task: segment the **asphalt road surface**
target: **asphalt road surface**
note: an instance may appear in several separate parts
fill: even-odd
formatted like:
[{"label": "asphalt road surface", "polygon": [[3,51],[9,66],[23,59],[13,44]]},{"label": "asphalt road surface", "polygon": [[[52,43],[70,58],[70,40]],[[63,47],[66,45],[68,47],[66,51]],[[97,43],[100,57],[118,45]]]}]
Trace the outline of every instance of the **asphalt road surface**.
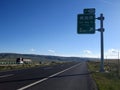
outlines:
[{"label": "asphalt road surface", "polygon": [[52,66],[48,66],[36,68],[21,70],[17,70],[4,72],[0,72],[0,90],[94,90],[94,85],[91,77],[90,76],[90,72],[89,74],[86,62],[77,63],[73,62],[74,63],[69,63],[56,65]]}]

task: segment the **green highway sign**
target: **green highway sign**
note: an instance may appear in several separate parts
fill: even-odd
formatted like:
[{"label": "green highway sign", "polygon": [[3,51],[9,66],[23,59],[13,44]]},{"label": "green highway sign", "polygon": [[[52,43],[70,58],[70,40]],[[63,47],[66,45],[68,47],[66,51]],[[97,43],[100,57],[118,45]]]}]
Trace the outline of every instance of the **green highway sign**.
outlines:
[{"label": "green highway sign", "polygon": [[100,37],[101,45],[101,61],[100,68],[100,72],[104,72],[104,32],[103,23],[104,17],[102,13],[99,15],[101,16],[96,18],[95,15],[95,8],[89,8],[87,9],[88,8],[84,9],[82,14],[78,14],[77,17],[77,33],[80,34],[94,34],[96,30],[95,25],[96,25],[95,22],[96,19],[100,20],[100,29],[97,30],[100,32],[100,35],[101,39]]},{"label": "green highway sign", "polygon": [[78,14],[77,19],[77,33],[80,34],[94,34],[95,32],[95,14],[89,14],[91,15],[87,14]]},{"label": "green highway sign", "polygon": [[84,9],[84,14],[95,14],[95,8],[90,8],[88,9]]}]

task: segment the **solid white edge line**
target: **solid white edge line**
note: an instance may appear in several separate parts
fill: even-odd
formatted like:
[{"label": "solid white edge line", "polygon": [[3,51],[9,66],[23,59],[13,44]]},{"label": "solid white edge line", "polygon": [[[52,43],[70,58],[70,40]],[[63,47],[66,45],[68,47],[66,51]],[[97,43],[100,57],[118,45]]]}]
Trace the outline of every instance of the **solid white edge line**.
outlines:
[{"label": "solid white edge line", "polygon": [[19,89],[16,90],[23,90],[35,85],[48,79],[49,78],[44,78],[40,80],[30,84]]},{"label": "solid white edge line", "polygon": [[75,67],[79,65],[80,64],[82,63],[78,63],[78,64],[72,66],[66,69],[52,75],[48,76],[48,78],[44,78],[35,82],[21,88],[17,89],[18,90],[23,90],[33,86],[44,81],[57,75],[62,73]]},{"label": "solid white edge line", "polygon": [[13,76],[15,74],[8,74],[6,75],[0,76],[0,78],[9,77],[9,76]]}]

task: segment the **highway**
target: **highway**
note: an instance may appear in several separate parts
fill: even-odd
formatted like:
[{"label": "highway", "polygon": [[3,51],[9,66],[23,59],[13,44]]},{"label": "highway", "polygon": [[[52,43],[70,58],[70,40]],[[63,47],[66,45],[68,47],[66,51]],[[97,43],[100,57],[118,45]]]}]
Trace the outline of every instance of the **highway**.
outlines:
[{"label": "highway", "polygon": [[91,77],[90,76],[91,73],[89,73],[86,62],[76,63],[77,62],[71,62],[73,63],[68,63],[62,64],[51,66],[39,67],[30,69],[16,70],[12,71],[0,72],[0,90],[95,90],[94,87],[94,85]]}]

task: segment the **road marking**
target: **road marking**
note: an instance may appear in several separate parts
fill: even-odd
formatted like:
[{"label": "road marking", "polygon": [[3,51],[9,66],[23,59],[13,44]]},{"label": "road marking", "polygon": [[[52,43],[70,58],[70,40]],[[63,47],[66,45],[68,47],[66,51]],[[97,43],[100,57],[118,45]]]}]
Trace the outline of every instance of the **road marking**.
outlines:
[{"label": "road marking", "polygon": [[9,77],[9,76],[13,76],[15,74],[10,74],[6,75],[0,76],[0,78]]},{"label": "road marking", "polygon": [[51,78],[62,73],[66,71],[79,65],[81,63],[77,64],[71,67],[61,71],[50,76],[48,77]]},{"label": "road marking", "polygon": [[16,90],[23,90],[35,85],[48,79],[49,78],[45,78],[43,79],[42,79],[33,83],[26,86],[19,89]]},{"label": "road marking", "polygon": [[16,90],[24,90],[35,85],[44,81],[57,75],[62,73],[75,67],[81,64],[82,63],[78,63],[78,64],[72,66],[66,69],[54,74],[49,76],[46,78],[44,78],[33,83],[23,87]]}]

